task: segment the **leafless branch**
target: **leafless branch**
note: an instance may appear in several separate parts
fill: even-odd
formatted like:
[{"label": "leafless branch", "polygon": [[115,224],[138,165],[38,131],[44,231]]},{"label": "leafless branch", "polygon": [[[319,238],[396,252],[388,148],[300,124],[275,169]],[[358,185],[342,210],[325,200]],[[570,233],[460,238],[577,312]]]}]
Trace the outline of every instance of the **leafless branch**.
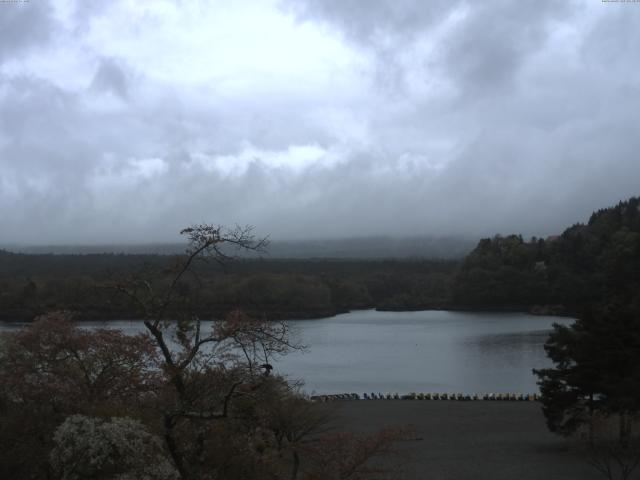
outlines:
[{"label": "leafless branch", "polygon": [[629,445],[622,445],[618,442],[608,441],[601,441],[591,445],[590,450],[590,457],[587,462],[605,477],[609,480],[630,480],[634,472],[640,464],[640,444],[634,442]]}]

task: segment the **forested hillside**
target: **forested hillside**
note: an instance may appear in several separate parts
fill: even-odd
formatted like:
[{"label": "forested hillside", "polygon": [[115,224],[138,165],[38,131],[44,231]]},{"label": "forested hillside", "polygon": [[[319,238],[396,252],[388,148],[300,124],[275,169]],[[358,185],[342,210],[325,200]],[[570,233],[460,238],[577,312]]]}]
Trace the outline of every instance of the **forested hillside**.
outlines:
[{"label": "forested hillside", "polygon": [[577,224],[565,230],[560,236],[526,241],[520,235],[500,236],[481,240],[478,245],[465,259],[453,284],[453,304],[482,308],[550,306],[559,311],[561,305],[565,311],[576,312],[583,304],[603,302],[607,297],[620,296],[640,302],[640,199],[632,198],[614,207],[603,209],[593,213],[587,224]]},{"label": "forested hillside", "polygon": [[[227,263],[224,268],[215,262],[200,262],[194,269],[197,275],[190,278],[190,288],[198,293],[198,313],[203,318],[219,317],[236,308],[241,308],[255,316],[273,319],[323,317],[350,309],[365,308],[412,309],[446,305],[450,303],[451,283],[459,262],[439,260],[251,260],[245,259]],[[7,320],[29,320],[41,313],[60,309],[77,311],[87,319],[133,318],[136,307],[124,296],[115,294],[112,285],[135,276],[160,289],[171,273],[175,258],[170,256],[148,255],[31,255],[0,252],[0,318]]]},{"label": "forested hillside", "polygon": [[[369,308],[406,310],[431,308],[520,310],[541,313],[576,314],[585,303],[598,303],[615,296],[640,303],[640,199],[632,198],[615,206],[594,212],[587,224],[575,224],[556,237],[525,240],[519,235],[498,236],[480,240],[477,246],[462,262],[454,260],[398,259],[379,260],[341,259],[242,259],[229,263],[223,268],[215,262],[201,262],[194,268],[197,275],[192,278],[190,288],[198,291],[198,312],[204,318],[213,318],[239,307],[262,318],[309,318],[326,316],[350,309]],[[0,251],[0,318],[11,320],[27,320],[48,311],[60,309],[78,311],[86,318],[130,318],[136,309],[124,297],[115,295],[110,286],[133,275],[160,287],[170,273],[176,257],[159,255],[92,254],[88,255],[29,255]]]}]

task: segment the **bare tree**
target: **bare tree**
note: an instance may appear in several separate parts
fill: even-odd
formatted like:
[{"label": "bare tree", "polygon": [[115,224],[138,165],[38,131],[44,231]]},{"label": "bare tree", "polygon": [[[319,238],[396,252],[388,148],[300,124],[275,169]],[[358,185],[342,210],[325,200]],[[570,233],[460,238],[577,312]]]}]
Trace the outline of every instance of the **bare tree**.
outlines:
[{"label": "bare tree", "polygon": [[632,439],[624,443],[613,440],[602,440],[591,443],[590,447],[588,463],[604,476],[608,480],[631,480],[634,473],[640,464],[640,441],[637,439]]},{"label": "bare tree", "polygon": [[[198,291],[203,284],[198,273],[199,262],[213,261],[226,268],[228,261],[241,251],[262,252],[268,243],[266,239],[256,239],[250,226],[230,229],[206,224],[193,226],[182,231],[190,243],[186,253],[171,268],[163,273],[164,282],[159,285],[158,274],[137,275],[111,286],[138,306],[146,328],[157,346],[167,386],[158,396],[166,447],[181,478],[310,478],[322,478],[330,464],[332,478],[347,479],[381,478],[390,469],[370,466],[369,461],[393,453],[392,444],[403,438],[404,431],[388,430],[363,438],[348,434],[326,434],[325,430],[329,417],[297,391],[296,387],[277,375],[269,375],[272,357],[302,347],[291,342],[287,323],[252,318],[240,311],[233,311],[206,330],[196,312]],[[348,455],[348,460],[339,460],[342,454]]]},{"label": "bare tree", "polygon": [[[284,322],[269,322],[251,318],[238,311],[232,312],[205,331],[189,300],[196,294],[190,286],[195,281],[196,288],[201,285],[196,266],[200,261],[213,261],[224,266],[240,251],[263,252],[268,242],[266,238],[256,238],[250,226],[230,229],[207,224],[200,224],[182,230],[181,234],[187,237],[189,245],[185,255],[179,259],[169,271],[164,271],[168,281],[159,289],[143,276],[135,276],[111,286],[134,302],[143,316],[145,327],[154,339],[162,359],[162,367],[173,390],[163,414],[164,436],[168,449],[177,468],[183,478],[192,478],[197,467],[193,465],[203,456],[205,428],[202,423],[230,417],[232,401],[241,397],[259,398],[261,389],[267,381],[260,367],[270,367],[269,361],[275,354],[283,354],[296,346],[290,342],[288,328]],[[183,422],[196,423],[189,431],[197,432],[195,439],[184,440],[185,429],[180,427]]]}]

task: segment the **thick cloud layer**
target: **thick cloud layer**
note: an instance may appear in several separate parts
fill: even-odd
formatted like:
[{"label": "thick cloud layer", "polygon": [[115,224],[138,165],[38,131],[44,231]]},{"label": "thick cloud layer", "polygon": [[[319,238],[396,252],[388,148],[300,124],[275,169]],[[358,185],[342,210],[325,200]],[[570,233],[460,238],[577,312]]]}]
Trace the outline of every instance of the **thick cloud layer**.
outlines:
[{"label": "thick cloud layer", "polygon": [[640,193],[640,136],[636,135],[640,105],[640,29],[640,3],[579,1],[402,1],[310,0],[214,2],[39,1],[0,4],[0,243],[87,243],[172,241],[181,227],[196,222],[255,224],[258,231],[278,239],[383,235],[520,233],[545,236],[586,218],[592,210]]}]

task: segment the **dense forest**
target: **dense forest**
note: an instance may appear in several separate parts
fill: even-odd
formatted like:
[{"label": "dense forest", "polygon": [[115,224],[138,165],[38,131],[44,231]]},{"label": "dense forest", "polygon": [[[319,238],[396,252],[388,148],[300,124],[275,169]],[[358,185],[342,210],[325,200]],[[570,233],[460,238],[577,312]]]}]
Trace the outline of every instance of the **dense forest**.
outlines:
[{"label": "dense forest", "polygon": [[[350,309],[365,308],[422,308],[448,305],[452,279],[458,264],[455,260],[273,260],[241,259],[222,267],[216,263],[200,262],[195,269],[198,273],[191,278],[191,287],[198,290],[198,310],[202,318],[218,317],[238,307],[260,318],[306,318],[327,316]],[[131,318],[135,307],[122,296],[114,295],[110,285],[132,276],[140,276],[152,283],[161,284],[174,263],[174,257],[155,255],[31,255],[0,252],[0,318],[7,320],[27,320],[43,312],[60,309],[77,311],[85,318]]]},{"label": "dense forest", "polygon": [[[640,257],[640,199],[632,198],[615,206],[594,212],[587,224],[576,224],[553,238],[524,240],[520,234],[481,239],[475,249],[462,260],[442,259],[275,259],[243,258],[222,267],[217,263],[203,261],[197,264],[187,287],[198,292],[197,309],[202,318],[218,317],[238,308],[265,319],[312,318],[326,316],[351,309],[369,308],[406,310],[432,308],[518,310],[542,313],[575,314],[582,304],[620,295],[640,304],[640,273],[634,268]],[[114,294],[113,285],[134,276],[159,285],[166,281],[176,260],[174,256],[133,254],[28,254],[0,251],[0,318],[7,320],[28,320],[47,311],[72,309],[88,319],[133,318],[136,307],[125,297]]]},{"label": "dense forest", "polygon": [[466,305],[476,308],[499,308],[544,306],[560,312],[577,313],[584,304],[602,302],[606,299],[619,296],[636,303],[640,302],[640,273],[635,267],[640,263],[640,199],[632,198],[613,207],[600,210],[592,214],[587,224],[577,224],[565,230],[561,235],[544,240],[533,238],[527,242],[520,235],[500,236],[481,240],[475,250],[466,257],[455,277],[452,296],[454,305]]}]

